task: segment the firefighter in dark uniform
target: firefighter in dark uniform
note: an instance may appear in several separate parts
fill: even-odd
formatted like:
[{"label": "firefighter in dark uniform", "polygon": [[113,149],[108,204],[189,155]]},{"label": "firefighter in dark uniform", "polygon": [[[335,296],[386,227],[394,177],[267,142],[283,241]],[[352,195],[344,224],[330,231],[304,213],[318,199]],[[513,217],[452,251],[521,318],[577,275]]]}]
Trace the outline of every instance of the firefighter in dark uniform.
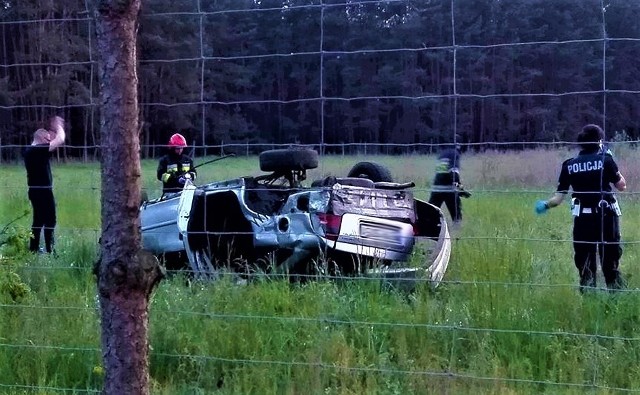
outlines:
[{"label": "firefighter in dark uniform", "polygon": [[33,211],[33,216],[29,246],[30,252],[40,252],[40,237],[43,232],[46,252],[50,253],[54,252],[54,229],[56,225],[56,207],[53,192],[53,180],[50,163],[51,152],[63,145],[65,139],[64,120],[57,116],[52,118],[47,128],[38,129],[34,134],[32,144],[24,149],[23,154],[24,162],[27,175],[28,195]]},{"label": "firefighter in dark uniform", "polygon": [[591,124],[585,126],[579,134],[577,140],[581,148],[577,156],[563,162],[556,192],[550,199],[536,202],[536,213],[541,214],[562,203],[570,188],[572,189],[571,211],[574,217],[573,236],[574,260],[580,276],[580,288],[582,292],[588,287],[596,287],[597,260],[595,256],[599,255],[606,284],[609,289],[614,290],[624,288],[624,280],[619,268],[619,262],[621,255],[619,217],[621,212],[611,185],[620,191],[626,190],[626,182],[610,152],[602,148],[603,131],[599,126]]},{"label": "firefighter in dark uniform", "polygon": [[437,159],[437,163],[429,203],[437,207],[441,207],[444,202],[454,222],[458,222],[462,220],[462,209],[460,197],[469,197],[470,193],[464,190],[462,186],[459,168],[460,168],[460,146],[458,145],[454,148],[446,149],[440,153]]},{"label": "firefighter in dark uniform", "polygon": [[171,136],[169,142],[169,153],[162,157],[159,162],[157,170],[157,179],[163,182],[163,194],[181,192],[183,188],[187,179],[193,181],[196,179],[197,173],[192,160],[189,156],[183,154],[183,150],[187,146],[186,139],[180,134],[176,133]]}]

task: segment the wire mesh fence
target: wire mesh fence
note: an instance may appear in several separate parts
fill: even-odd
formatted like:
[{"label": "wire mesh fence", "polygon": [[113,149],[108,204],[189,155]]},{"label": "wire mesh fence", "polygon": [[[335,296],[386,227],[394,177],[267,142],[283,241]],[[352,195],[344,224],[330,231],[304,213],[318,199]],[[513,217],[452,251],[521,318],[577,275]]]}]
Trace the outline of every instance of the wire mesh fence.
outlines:
[{"label": "wire mesh fence", "polygon": [[[434,292],[426,278],[409,279],[414,285],[411,293],[386,288],[378,275],[345,276],[340,273],[299,274],[294,285],[286,276],[265,269],[223,274],[214,282],[193,279],[186,270],[169,271],[152,304],[151,371],[160,392],[191,385],[210,391],[227,386],[230,392],[295,392],[311,382],[312,391],[338,392],[342,388],[365,392],[489,392],[494,384],[503,391],[638,392],[637,357],[637,268],[633,267],[640,235],[632,219],[637,217],[637,131],[634,99],[640,87],[623,64],[640,41],[636,29],[621,30],[619,25],[639,12],[638,6],[619,1],[592,1],[581,4],[582,16],[572,15],[569,3],[505,4],[497,1],[475,13],[467,1],[316,1],[296,2],[150,2],[141,16],[140,103],[140,150],[143,157],[142,184],[154,200],[161,196],[155,161],[166,149],[167,136],[177,130],[186,134],[196,163],[233,152],[236,158],[200,169],[199,185],[260,174],[258,153],[271,149],[308,146],[321,154],[318,169],[308,169],[308,181],[334,176],[345,177],[355,162],[367,160],[387,166],[397,182],[415,182],[412,193],[426,202],[430,196],[438,151],[453,144],[462,145],[461,174],[473,198],[463,201],[463,224],[451,224],[452,256],[445,278]],[[29,145],[38,120],[52,113],[64,113],[70,128],[68,144],[52,158],[58,214],[58,257],[31,255],[14,260],[0,255],[1,322],[0,355],[1,387],[9,392],[58,393],[97,392],[102,378],[97,324],[100,319],[92,274],[100,232],[101,175],[100,109],[92,11],[87,1],[24,10],[14,1],[0,3],[3,60],[0,64],[0,86],[12,94],[0,94],[1,224],[30,209],[20,152]],[[573,262],[569,210],[555,212],[542,219],[533,215],[533,202],[554,191],[562,161],[574,154],[574,135],[585,122],[601,123],[630,188],[617,196],[622,205],[622,270],[629,275],[629,287],[613,296],[601,290],[582,298]],[[509,26],[509,14],[522,15],[522,6],[533,14],[530,24]],[[570,16],[572,29],[552,28],[563,19],[547,10],[559,6]],[[549,34],[540,33],[534,18],[547,16]],[[48,37],[54,41],[44,57],[33,56]],[[170,31],[180,38],[167,47],[160,45]],[[584,63],[565,60],[573,51],[583,54]],[[20,33],[33,48],[21,52]],[[245,376],[255,375],[258,388],[246,384]],[[12,248],[25,240],[17,237],[7,243]],[[17,225],[28,231],[28,218]]]}]

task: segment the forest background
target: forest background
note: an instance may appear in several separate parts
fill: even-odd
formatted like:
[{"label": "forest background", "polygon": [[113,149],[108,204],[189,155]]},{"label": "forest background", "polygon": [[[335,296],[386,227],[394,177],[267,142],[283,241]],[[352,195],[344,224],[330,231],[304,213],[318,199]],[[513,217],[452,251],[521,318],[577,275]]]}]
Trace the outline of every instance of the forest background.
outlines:
[{"label": "forest background", "polygon": [[[476,149],[499,145],[511,148],[525,147],[519,142],[549,143],[574,140],[575,133],[585,122],[603,124],[610,136],[619,135],[624,140],[637,140],[640,133],[639,103],[640,79],[636,64],[640,54],[640,3],[621,0],[554,0],[552,8],[542,0],[443,1],[257,0],[159,0],[144,2],[139,31],[140,132],[143,158],[156,157],[170,134],[179,131],[197,148],[196,156],[217,153],[220,144],[253,154],[276,144],[318,144],[324,152],[362,153],[362,144],[369,144],[368,153],[429,152],[433,145],[455,141]],[[68,145],[61,155],[89,160],[100,158],[98,89],[93,23],[84,0],[1,0],[0,9],[0,160],[19,160],[19,146],[30,144],[30,134],[49,114],[60,114],[69,121]]]}]

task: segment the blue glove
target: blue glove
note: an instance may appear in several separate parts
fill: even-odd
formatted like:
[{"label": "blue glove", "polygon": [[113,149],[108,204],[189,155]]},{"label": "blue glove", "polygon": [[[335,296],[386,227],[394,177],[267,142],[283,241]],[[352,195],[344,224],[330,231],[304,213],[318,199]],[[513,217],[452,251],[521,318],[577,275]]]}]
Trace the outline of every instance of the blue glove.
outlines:
[{"label": "blue glove", "polygon": [[535,210],[536,214],[540,215],[545,213],[549,208],[549,207],[546,201],[542,200],[538,200],[535,204]]},{"label": "blue glove", "polygon": [[186,181],[186,178],[184,176],[180,176],[178,179],[178,183],[181,185],[184,185]]}]

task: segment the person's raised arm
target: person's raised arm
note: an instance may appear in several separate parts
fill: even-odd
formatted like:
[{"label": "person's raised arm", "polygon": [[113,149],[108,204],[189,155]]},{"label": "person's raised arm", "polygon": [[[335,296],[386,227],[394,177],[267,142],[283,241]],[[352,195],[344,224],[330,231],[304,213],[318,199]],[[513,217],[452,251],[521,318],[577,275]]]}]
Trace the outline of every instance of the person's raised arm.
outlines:
[{"label": "person's raised arm", "polygon": [[65,140],[66,136],[64,128],[64,121],[60,116],[56,116],[51,119],[49,132],[56,135],[50,140],[49,146],[49,151],[52,151],[63,145]]}]

